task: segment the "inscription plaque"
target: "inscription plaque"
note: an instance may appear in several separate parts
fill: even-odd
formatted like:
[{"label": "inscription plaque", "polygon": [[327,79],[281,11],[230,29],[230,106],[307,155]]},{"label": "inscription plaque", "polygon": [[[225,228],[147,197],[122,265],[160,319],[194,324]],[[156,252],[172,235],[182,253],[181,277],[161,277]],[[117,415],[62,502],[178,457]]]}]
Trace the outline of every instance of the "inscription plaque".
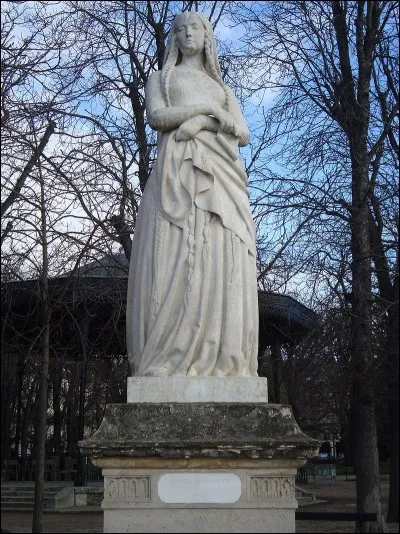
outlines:
[{"label": "inscription plaque", "polygon": [[240,497],[242,492],[241,481],[239,477],[232,473],[228,474],[222,473],[173,473],[162,475],[158,482],[158,494],[160,499],[166,503],[235,503]]}]

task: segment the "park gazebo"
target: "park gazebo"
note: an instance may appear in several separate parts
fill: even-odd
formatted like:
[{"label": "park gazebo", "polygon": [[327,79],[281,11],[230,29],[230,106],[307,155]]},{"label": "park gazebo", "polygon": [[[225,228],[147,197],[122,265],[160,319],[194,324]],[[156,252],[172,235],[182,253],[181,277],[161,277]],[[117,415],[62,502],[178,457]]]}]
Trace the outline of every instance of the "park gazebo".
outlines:
[{"label": "park gazebo", "polygon": [[[106,403],[126,402],[126,379],[130,374],[126,353],[125,320],[128,273],[128,262],[124,254],[115,254],[90,262],[71,276],[54,277],[49,280],[49,300],[51,313],[50,330],[50,347],[49,428],[47,457],[55,457],[55,466],[65,467],[57,458],[64,457],[77,458],[79,454],[77,443],[84,435],[93,433],[100,424]],[[2,464],[9,458],[20,459],[21,465],[16,464],[17,478],[33,469],[28,460],[33,454],[33,433],[35,421],[35,393],[40,371],[40,338],[42,326],[41,303],[41,281],[37,280],[2,282],[2,436],[1,440]],[[316,314],[291,296],[259,290],[259,375],[270,377],[269,402],[281,403],[282,352],[289,358],[294,348],[316,325]],[[76,484],[85,484],[87,474],[80,461],[76,467]]]}]

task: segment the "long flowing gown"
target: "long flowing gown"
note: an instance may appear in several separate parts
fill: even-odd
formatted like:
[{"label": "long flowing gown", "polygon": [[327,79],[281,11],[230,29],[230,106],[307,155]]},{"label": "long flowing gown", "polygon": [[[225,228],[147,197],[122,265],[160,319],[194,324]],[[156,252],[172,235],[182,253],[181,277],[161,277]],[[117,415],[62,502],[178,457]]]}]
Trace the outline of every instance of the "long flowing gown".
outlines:
[{"label": "long flowing gown", "polygon": [[251,214],[246,184],[246,174],[239,159],[235,160],[220,141],[220,134],[202,130],[190,142],[175,141],[175,130],[161,135],[158,157],[141,199],[133,243],[129,275],[127,309],[127,334],[128,356],[134,376],[257,376],[258,328],[258,309],[255,256],[255,229]]}]

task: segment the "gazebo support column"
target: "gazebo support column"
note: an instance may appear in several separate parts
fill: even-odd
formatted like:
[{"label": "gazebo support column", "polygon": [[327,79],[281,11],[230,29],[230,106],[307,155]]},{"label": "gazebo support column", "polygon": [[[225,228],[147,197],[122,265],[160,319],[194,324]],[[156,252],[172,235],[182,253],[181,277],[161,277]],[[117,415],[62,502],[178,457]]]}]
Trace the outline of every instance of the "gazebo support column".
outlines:
[{"label": "gazebo support column", "polygon": [[281,394],[282,372],[282,365],[281,342],[278,335],[274,344],[271,351],[272,364],[273,374],[273,380],[274,402],[280,405],[281,399]]}]

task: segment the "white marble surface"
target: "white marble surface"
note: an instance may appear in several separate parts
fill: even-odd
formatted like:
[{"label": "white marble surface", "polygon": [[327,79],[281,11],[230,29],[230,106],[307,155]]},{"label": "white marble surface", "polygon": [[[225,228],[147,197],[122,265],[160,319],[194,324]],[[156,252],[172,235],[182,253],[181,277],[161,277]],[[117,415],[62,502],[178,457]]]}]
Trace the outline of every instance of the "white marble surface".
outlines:
[{"label": "white marble surface", "polygon": [[249,144],[249,131],[235,94],[223,83],[211,24],[202,13],[187,12],[176,17],[170,31],[163,68],[151,74],[145,88],[146,112],[150,126],[158,132],[158,155],[141,200],[134,234],[129,276],[127,304],[127,344],[129,360],[133,376],[152,377],[184,376],[197,377],[257,377],[258,329],[259,325],[255,241],[255,228],[249,202],[246,174],[236,148]]},{"label": "white marble surface", "polygon": [[214,377],[197,377],[193,378],[177,377],[128,377],[127,382],[127,403],[160,403],[179,402],[184,403],[203,402],[246,403],[263,403],[268,401],[267,378],[237,377],[220,378]]},{"label": "white marble surface", "polygon": [[187,503],[207,503],[222,504],[235,503],[241,497],[242,491],[240,478],[236,475],[232,473],[172,473],[161,476],[158,482],[158,495],[161,501],[165,503]]}]

